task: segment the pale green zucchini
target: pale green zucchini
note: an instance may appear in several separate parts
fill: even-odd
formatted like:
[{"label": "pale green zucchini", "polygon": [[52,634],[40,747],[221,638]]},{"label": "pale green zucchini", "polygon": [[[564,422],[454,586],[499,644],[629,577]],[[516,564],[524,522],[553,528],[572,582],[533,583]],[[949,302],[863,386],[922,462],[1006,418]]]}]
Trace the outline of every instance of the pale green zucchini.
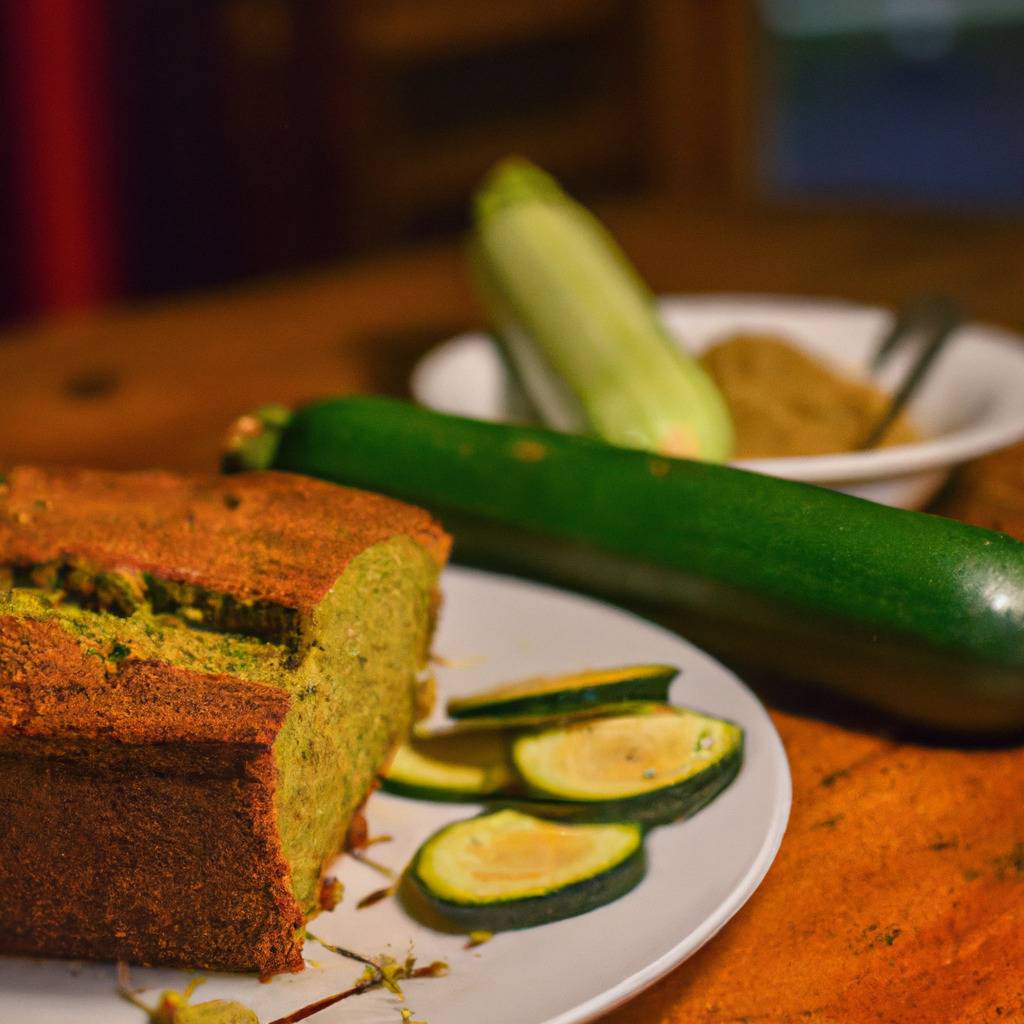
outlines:
[{"label": "pale green zucchini", "polygon": [[472,251],[481,293],[519,376],[533,402],[548,424],[564,431],[592,433],[611,443],[671,455],[721,461],[732,455],[732,426],[724,401],[704,369],[670,337],[655,308],[650,292],[607,231],[587,210],[567,196],[553,178],[525,160],[505,160],[494,169],[474,198],[475,222]]}]

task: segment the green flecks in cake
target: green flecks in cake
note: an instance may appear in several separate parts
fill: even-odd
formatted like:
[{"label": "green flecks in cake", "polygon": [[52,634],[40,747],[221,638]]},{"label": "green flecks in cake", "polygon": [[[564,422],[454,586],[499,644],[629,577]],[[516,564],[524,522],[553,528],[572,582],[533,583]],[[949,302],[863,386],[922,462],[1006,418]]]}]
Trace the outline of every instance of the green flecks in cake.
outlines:
[{"label": "green flecks in cake", "polygon": [[[190,625],[214,631],[237,633],[285,646],[296,651],[304,644],[302,616],[297,610],[268,601],[246,600],[192,583],[166,579],[147,572],[104,569],[76,556],[30,565],[6,566],[0,569],[8,578],[7,586],[45,591],[58,595],[62,604],[75,604],[87,609],[128,617],[138,612],[176,616]],[[4,577],[0,575],[0,589],[4,589]]]},{"label": "green flecks in cake", "polygon": [[292,868],[292,889],[306,914],[318,909],[319,879],[328,862],[340,850],[349,821],[365,797],[386,753],[411,727],[416,677],[426,658],[430,625],[430,602],[438,568],[418,544],[400,536],[374,546],[355,558],[318,608],[310,628],[312,642],[294,675],[293,693],[297,698],[274,745],[279,767],[277,803],[282,844]]},{"label": "green flecks in cake", "polygon": [[84,653],[117,664],[129,658],[170,662],[179,667],[207,673],[226,673],[273,685],[281,686],[288,652],[282,647],[239,635],[217,634],[191,629],[179,617],[153,614],[144,606],[129,616],[108,615],[62,600],[60,592],[17,587],[0,596],[0,613],[27,619],[56,621],[77,640]]},{"label": "green flecks in cake", "polygon": [[[426,660],[431,625],[430,603],[437,576],[436,563],[410,538],[396,537],[371,547],[354,559],[317,608],[301,622],[295,609],[248,605],[196,588],[163,588],[150,579],[59,565],[16,570],[7,592],[0,586],[0,615],[55,621],[76,639],[84,654],[102,659],[113,673],[128,659],[155,660],[205,673],[223,673],[288,690],[294,699],[273,747],[278,769],[276,800],[281,847],[292,869],[292,890],[305,915],[317,912],[320,876],[341,848],[349,821],[367,793],[389,748],[410,729],[417,675]],[[248,633],[212,631],[228,621],[246,625]],[[191,598],[200,603],[197,609],[183,602]],[[258,634],[276,636],[277,643]]]},{"label": "green flecks in cake", "polygon": [[76,603],[88,608],[121,616],[130,616],[147,602],[145,581],[142,574],[125,570],[117,571],[101,569],[82,560],[69,558],[30,565],[7,566],[14,586],[59,593],[66,603]]},{"label": "green flecks in cake", "polygon": [[154,611],[180,615],[196,626],[212,630],[244,634],[280,644],[294,650],[299,649],[304,642],[302,616],[294,609],[263,601],[246,601],[193,584],[162,579],[146,574],[145,579],[147,599]]}]

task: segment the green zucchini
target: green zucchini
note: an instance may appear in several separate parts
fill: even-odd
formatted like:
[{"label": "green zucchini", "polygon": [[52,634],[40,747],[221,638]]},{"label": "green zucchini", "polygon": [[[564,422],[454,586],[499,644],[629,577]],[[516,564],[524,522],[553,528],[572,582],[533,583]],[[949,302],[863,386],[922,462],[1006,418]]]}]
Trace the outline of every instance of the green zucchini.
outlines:
[{"label": "green zucchini", "polygon": [[475,196],[472,255],[482,298],[490,310],[510,358],[531,399],[550,425],[569,431],[592,432],[613,444],[720,461],[730,456],[733,442],[731,421],[723,399],[701,365],[674,342],[658,316],[651,293],[604,227],[583,207],[569,198],[552,177],[523,159],[509,159],[497,165]]},{"label": "green zucchini", "polygon": [[421,799],[449,801],[476,800],[506,790],[516,780],[510,764],[508,739],[499,732],[465,732],[424,739],[417,738],[399,746],[389,765],[381,775],[382,788],[389,792]]},{"label": "green zucchini", "polygon": [[584,825],[553,823],[513,810],[505,809],[447,826],[426,841],[418,851],[407,874],[431,907],[449,922],[465,930],[499,931],[535,926],[589,911],[620,897],[637,885],[646,871],[642,829],[633,822]]},{"label": "green zucchini", "polygon": [[507,684],[466,697],[449,699],[446,712],[454,719],[555,714],[602,708],[623,702],[644,701],[667,702],[669,687],[679,670],[671,666],[658,664],[641,664],[608,669],[588,670],[551,677],[536,677]]},{"label": "green zucchini", "polygon": [[583,720],[610,714],[624,714],[647,707],[647,701],[624,701],[606,706],[586,706],[572,710],[555,710],[544,712],[477,716],[461,719],[440,727],[433,723],[421,721],[413,724],[413,737],[418,740],[430,740],[476,733],[509,732]]},{"label": "green zucchini", "polygon": [[[456,537],[457,560],[534,576],[618,599],[673,620],[693,641],[738,661],[812,680],[925,726],[965,733],[1003,733],[1024,728],[1024,544],[1001,534],[934,516],[885,507],[825,489],[707,463],[662,458],[580,437],[449,416],[385,398],[341,398],[297,409],[285,426],[266,427],[279,435],[271,465],[393,495],[435,510]],[[268,443],[254,457],[247,440],[262,440],[248,417],[247,436],[229,461],[241,466],[267,466]]]},{"label": "green zucchini", "polygon": [[736,724],[688,709],[650,705],[642,712],[587,720],[521,735],[513,741],[512,755],[516,770],[532,792],[543,798],[596,805],[603,819],[639,821],[650,825],[692,815],[722,791],[735,777],[742,762],[743,732]]}]

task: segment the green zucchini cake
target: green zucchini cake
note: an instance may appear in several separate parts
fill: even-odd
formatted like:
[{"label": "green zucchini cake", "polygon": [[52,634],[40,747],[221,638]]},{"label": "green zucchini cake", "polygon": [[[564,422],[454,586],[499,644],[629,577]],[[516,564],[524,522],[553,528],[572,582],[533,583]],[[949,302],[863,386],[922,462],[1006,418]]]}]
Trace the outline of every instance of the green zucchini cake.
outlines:
[{"label": "green zucchini cake", "polygon": [[19,468],[0,483],[0,953],[97,959],[271,973],[301,969],[302,925],[317,910],[324,871],[341,849],[348,826],[391,752],[410,730],[419,673],[425,667],[437,606],[437,579],[451,540],[427,513],[384,497],[285,473],[264,472],[228,477]]}]

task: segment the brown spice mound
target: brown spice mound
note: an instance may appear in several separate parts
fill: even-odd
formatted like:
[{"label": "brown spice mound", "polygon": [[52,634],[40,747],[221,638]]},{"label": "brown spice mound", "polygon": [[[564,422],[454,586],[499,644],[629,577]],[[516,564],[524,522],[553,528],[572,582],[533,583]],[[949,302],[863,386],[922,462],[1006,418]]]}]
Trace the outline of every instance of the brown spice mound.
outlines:
[{"label": "brown spice mound", "polygon": [[[736,434],[736,458],[754,458],[829,454],[857,449],[883,413],[890,396],[871,384],[842,375],[813,358],[783,338],[770,334],[733,333],[704,353],[700,360],[723,394],[731,414]],[[880,447],[916,442],[920,436],[905,416],[900,416],[884,435]]]}]

